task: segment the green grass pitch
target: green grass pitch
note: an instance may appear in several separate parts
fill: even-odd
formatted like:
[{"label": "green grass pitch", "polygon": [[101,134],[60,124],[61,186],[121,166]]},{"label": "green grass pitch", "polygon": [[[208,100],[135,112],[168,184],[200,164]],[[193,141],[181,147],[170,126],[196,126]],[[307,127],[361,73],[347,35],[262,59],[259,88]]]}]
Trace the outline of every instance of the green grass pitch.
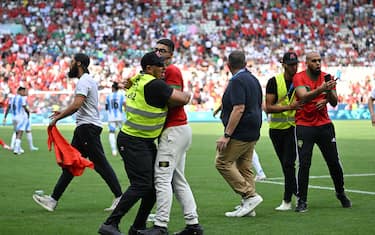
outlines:
[{"label": "green grass pitch", "polygon": [[[335,125],[340,156],[344,167],[345,185],[353,204],[352,209],[343,209],[335,196],[332,182],[328,175],[328,170],[317,147],[314,150],[313,162],[310,173],[311,178],[308,199],[309,212],[297,213],[293,211],[278,212],[273,209],[281,203],[283,190],[281,168],[268,136],[268,125],[264,122],[261,138],[257,144],[256,148],[268,180],[256,184],[257,190],[264,198],[263,203],[256,208],[257,217],[225,218],[224,213],[233,209],[240,202],[240,197],[233,192],[214,167],[215,151],[215,141],[224,131],[220,123],[192,123],[193,135],[193,143],[188,153],[186,165],[186,174],[197,201],[200,222],[208,235],[285,234],[375,234],[373,219],[375,211],[375,130],[368,121],[335,121]],[[109,206],[113,199],[109,189],[97,173],[90,169],[86,170],[83,175],[74,179],[60,200],[56,211],[51,213],[34,203],[31,196],[35,190],[42,189],[48,194],[52,191],[60,172],[53,153],[47,150],[47,139],[46,126],[33,126],[34,144],[40,148],[38,152],[29,152],[25,135],[22,142],[25,153],[19,157],[4,149],[0,149],[0,235],[80,235],[97,234],[98,227],[109,214],[102,210]],[[101,137],[109,160],[115,170],[125,191],[128,184],[121,157],[112,157],[108,142],[108,132],[105,126]],[[169,228],[171,235],[185,226],[180,206],[174,201]],[[138,204],[122,220],[120,228],[125,235],[134,218]],[[9,143],[12,132],[11,126],[0,127],[0,137]],[[74,126],[59,125],[58,127],[66,138],[70,141]]]}]

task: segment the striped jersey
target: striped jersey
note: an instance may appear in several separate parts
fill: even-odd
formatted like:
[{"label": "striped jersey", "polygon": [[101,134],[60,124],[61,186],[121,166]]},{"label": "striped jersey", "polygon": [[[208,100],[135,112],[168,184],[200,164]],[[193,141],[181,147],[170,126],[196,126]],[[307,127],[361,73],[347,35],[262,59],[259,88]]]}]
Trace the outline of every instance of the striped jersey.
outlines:
[{"label": "striped jersey", "polygon": [[108,121],[123,121],[123,107],[125,100],[125,96],[123,93],[119,92],[112,92],[111,94],[107,95],[106,99],[106,103],[105,103],[108,116]]},{"label": "striped jersey", "polygon": [[22,96],[18,94],[17,95],[11,98],[9,103],[10,105],[10,111],[13,117],[13,119],[21,117],[27,117],[27,114],[24,107],[26,106],[26,96]]}]

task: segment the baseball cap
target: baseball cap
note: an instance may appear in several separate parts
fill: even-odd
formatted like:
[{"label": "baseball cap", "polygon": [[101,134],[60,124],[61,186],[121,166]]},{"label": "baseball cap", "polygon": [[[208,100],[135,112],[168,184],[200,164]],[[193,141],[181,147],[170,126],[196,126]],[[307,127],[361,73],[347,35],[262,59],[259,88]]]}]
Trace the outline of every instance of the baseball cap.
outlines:
[{"label": "baseball cap", "polygon": [[297,54],[294,52],[289,52],[285,53],[281,61],[279,62],[286,64],[295,64],[299,62],[298,59]]},{"label": "baseball cap", "polygon": [[143,70],[145,69],[147,65],[153,65],[161,67],[164,66],[164,60],[163,58],[159,56],[153,51],[154,52],[149,52],[144,55],[141,60],[141,66]]},{"label": "baseball cap", "polygon": [[77,61],[81,62],[82,66],[86,68],[89,66],[90,62],[90,58],[85,54],[81,53],[77,53],[76,55],[75,53],[74,60]]}]

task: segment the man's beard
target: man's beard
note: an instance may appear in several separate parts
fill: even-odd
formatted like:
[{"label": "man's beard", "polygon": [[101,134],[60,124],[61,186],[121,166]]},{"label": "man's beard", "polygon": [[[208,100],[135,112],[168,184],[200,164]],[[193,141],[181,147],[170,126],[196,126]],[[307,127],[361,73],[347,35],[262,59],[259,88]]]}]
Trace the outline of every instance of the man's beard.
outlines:
[{"label": "man's beard", "polygon": [[68,77],[71,78],[77,78],[78,76],[78,67],[79,66],[75,65],[71,68],[70,69],[68,73]]}]

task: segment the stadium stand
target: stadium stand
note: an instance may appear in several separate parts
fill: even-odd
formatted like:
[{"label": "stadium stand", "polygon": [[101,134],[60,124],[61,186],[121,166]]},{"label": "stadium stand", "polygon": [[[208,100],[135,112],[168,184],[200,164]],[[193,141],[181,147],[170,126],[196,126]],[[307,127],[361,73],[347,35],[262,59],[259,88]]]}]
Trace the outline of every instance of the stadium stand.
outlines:
[{"label": "stadium stand", "polygon": [[[113,82],[132,75],[139,71],[139,59],[144,53],[152,48],[157,39],[163,37],[172,38],[176,46],[176,63],[181,69],[185,78],[187,89],[194,94],[193,105],[189,106],[190,111],[204,111],[211,110],[220,103],[220,98],[229,76],[226,66],[226,56],[231,50],[241,48],[246,52],[250,69],[260,79],[262,86],[280,67],[278,61],[286,50],[294,50],[303,61],[303,55],[312,50],[320,51],[324,59],[324,69],[333,74],[342,73],[338,86],[340,101],[350,109],[365,103],[375,77],[375,44],[374,46],[375,1],[357,0],[344,1],[324,0],[317,1],[303,0],[258,1],[254,0],[227,1],[211,0],[163,0],[159,1],[147,0],[129,1],[121,0],[91,1],[77,0],[33,1],[29,0],[19,1],[4,0],[0,4],[0,79],[1,95],[0,102],[6,104],[7,96],[20,85],[28,87],[33,111],[41,113],[53,105],[65,105],[67,95],[75,86],[76,80],[70,80],[65,77],[71,55],[83,50],[93,58],[90,70],[98,82],[103,93],[107,92]],[[306,65],[302,61],[301,70]],[[61,94],[56,96],[50,94]]]}]

